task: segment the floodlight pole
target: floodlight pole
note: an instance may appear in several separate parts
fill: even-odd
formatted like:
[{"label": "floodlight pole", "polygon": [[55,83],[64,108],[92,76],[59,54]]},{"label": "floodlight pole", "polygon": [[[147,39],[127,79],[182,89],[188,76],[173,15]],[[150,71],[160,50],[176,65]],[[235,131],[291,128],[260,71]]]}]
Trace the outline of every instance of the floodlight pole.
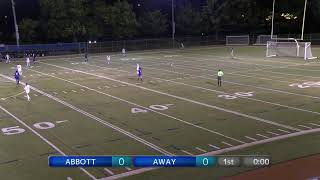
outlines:
[{"label": "floodlight pole", "polygon": [[11,0],[12,5],[12,9],[14,20],[15,29],[16,37],[16,43],[18,47],[20,45],[19,40],[20,39],[19,36],[19,31],[17,21],[15,9],[15,4],[14,0]]},{"label": "floodlight pole", "polygon": [[304,11],[303,18],[302,31],[301,36],[301,40],[304,40],[304,34],[305,22],[306,12],[307,4],[307,0],[305,0]]},{"label": "floodlight pole", "polygon": [[175,20],[174,15],[175,17],[174,6],[174,0],[171,0],[172,4],[171,3],[172,7],[172,43],[174,49],[175,35]]},{"label": "floodlight pole", "polygon": [[275,6],[275,0],[273,0],[273,6],[272,17],[272,21],[271,34],[271,39],[273,39],[274,29],[274,20]]}]

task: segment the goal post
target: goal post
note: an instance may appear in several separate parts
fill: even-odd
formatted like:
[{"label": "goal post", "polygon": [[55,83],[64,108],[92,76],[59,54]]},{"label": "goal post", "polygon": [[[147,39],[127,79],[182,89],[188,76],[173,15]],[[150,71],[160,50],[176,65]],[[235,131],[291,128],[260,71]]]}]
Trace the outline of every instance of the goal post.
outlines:
[{"label": "goal post", "polygon": [[277,35],[270,36],[272,35],[258,35],[256,41],[254,45],[267,45],[267,42],[270,41],[275,38],[279,38],[278,37]]},{"label": "goal post", "polygon": [[226,45],[249,45],[250,43],[250,36],[248,35],[241,35],[239,36],[226,36]]},{"label": "goal post", "polygon": [[284,42],[284,39],[277,39],[277,41],[268,41],[267,44],[266,57],[276,57],[274,56],[281,57],[303,57],[305,61],[306,60],[315,59],[317,58],[313,56],[311,48],[311,42],[300,42],[296,39],[286,39]]}]

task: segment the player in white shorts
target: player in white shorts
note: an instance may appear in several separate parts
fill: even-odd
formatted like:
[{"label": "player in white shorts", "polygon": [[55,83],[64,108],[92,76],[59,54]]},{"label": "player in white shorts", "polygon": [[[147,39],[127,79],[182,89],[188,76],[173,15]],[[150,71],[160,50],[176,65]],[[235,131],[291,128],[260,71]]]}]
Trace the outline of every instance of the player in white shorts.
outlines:
[{"label": "player in white shorts", "polygon": [[8,53],[7,53],[5,57],[6,57],[6,63],[10,63],[10,57]]},{"label": "player in white shorts", "polygon": [[31,99],[29,95],[30,91],[30,86],[27,82],[24,88],[24,90],[25,90],[28,101],[32,100]]},{"label": "player in white shorts", "polygon": [[230,54],[232,59],[234,59],[234,48],[232,46]]},{"label": "player in white shorts", "polygon": [[27,56],[26,61],[26,66],[29,67],[30,67],[30,60],[29,56]]},{"label": "player in white shorts", "polygon": [[126,49],[124,47],[122,50],[122,55],[125,56],[126,56]]},{"label": "player in white shorts", "polygon": [[107,56],[107,64],[110,64],[111,60],[111,56]]}]

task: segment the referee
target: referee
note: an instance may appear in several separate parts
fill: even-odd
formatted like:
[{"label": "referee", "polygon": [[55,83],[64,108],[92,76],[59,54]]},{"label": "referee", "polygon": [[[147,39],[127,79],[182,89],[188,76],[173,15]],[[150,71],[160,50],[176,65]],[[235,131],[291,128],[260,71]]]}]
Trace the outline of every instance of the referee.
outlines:
[{"label": "referee", "polygon": [[217,76],[218,76],[218,86],[221,87],[222,83],[221,84],[222,81],[222,77],[224,76],[224,72],[223,74],[222,70],[219,69]]}]

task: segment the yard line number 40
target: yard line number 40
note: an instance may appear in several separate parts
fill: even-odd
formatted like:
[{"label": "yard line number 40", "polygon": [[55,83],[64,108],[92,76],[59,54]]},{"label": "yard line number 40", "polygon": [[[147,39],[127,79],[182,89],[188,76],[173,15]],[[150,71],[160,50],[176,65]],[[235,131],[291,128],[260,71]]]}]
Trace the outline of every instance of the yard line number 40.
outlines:
[{"label": "yard line number 40", "polygon": [[[164,111],[169,109],[169,106],[171,106],[174,104],[167,104],[163,105],[150,105],[149,108],[153,110],[160,111]],[[148,111],[148,110],[140,108],[134,107],[136,108],[131,108],[131,113],[135,114],[140,113],[147,113]]]}]

